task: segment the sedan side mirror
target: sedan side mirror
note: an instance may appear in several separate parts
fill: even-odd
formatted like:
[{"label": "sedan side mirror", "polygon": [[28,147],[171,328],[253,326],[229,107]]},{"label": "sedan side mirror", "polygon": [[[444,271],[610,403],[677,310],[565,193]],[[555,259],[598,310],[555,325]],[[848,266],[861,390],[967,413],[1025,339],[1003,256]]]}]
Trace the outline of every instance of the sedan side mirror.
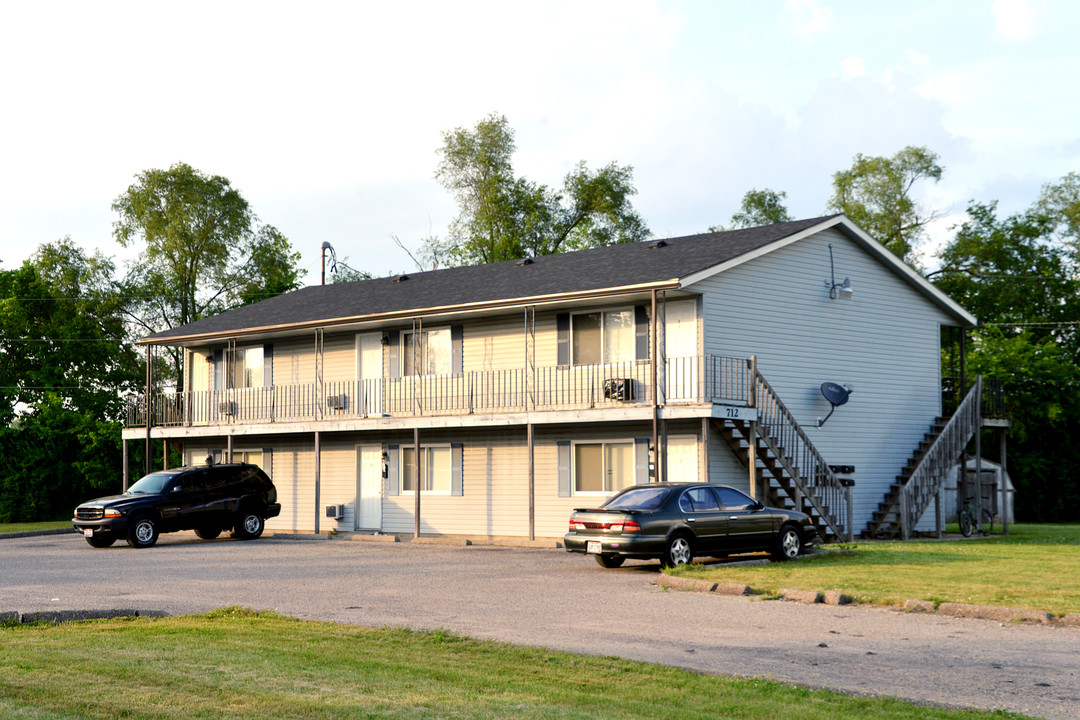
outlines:
[{"label": "sedan side mirror", "polygon": [[763,502],[759,501],[758,501],[754,504],[753,508],[755,512],[765,509],[765,506]]}]

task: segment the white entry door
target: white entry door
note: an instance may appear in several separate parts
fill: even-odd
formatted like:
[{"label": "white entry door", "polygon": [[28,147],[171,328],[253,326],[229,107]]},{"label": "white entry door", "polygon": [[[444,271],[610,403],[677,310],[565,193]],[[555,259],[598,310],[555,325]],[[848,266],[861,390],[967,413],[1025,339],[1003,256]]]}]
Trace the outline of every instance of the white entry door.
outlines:
[{"label": "white entry door", "polygon": [[697,344],[697,304],[695,300],[667,303],[665,315],[665,342],[667,393],[667,400],[688,400],[699,399],[698,383],[700,374]]},{"label": "white entry door", "polygon": [[377,445],[364,445],[357,448],[357,529],[381,530],[382,469],[382,447]]},{"label": "white entry door", "polygon": [[698,445],[697,438],[692,436],[683,437],[669,437],[667,443],[667,482],[682,482],[695,483],[700,481],[698,474]]},{"label": "white entry door", "polygon": [[359,383],[360,403],[361,413],[365,415],[380,415],[382,411],[382,385],[383,363],[382,336],[378,333],[357,335],[357,376]]}]

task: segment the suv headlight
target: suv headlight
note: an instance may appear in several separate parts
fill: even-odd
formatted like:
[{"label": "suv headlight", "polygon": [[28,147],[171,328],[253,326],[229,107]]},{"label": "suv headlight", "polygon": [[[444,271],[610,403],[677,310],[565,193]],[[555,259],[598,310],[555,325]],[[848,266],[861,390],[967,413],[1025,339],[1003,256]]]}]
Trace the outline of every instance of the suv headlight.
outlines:
[{"label": "suv headlight", "polygon": [[103,517],[108,518],[116,518],[121,517],[122,513],[116,509],[105,509],[104,512]]}]

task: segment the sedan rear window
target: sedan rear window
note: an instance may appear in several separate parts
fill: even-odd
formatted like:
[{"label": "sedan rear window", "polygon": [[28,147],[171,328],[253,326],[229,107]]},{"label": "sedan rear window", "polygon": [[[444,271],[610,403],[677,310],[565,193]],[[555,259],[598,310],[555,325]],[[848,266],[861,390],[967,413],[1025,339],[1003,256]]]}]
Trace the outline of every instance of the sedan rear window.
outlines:
[{"label": "sedan rear window", "polygon": [[670,494],[670,488],[638,488],[626,491],[605,503],[602,507],[606,509],[631,509],[648,510],[658,508]]}]

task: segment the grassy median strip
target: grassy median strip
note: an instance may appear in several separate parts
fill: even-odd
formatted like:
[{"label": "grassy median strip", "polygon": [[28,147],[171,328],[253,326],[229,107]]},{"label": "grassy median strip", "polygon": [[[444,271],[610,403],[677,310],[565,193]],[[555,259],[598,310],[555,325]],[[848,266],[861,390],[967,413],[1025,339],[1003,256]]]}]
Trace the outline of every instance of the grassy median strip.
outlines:
[{"label": "grassy median strip", "polygon": [[63,718],[203,719],[442,718],[769,718],[834,720],[838,717],[881,718],[1019,718],[1016,714],[949,710],[919,706],[892,699],[853,697],[826,691],[813,691],[762,680],[735,680],[607,657],[592,657],[469,639],[446,632],[363,628],[297,620],[228,607],[206,615],[175,618],[93,621],[66,624],[0,627],[0,716],[41,720]]},{"label": "grassy median strip", "polygon": [[783,588],[825,591],[839,590],[859,602],[886,605],[900,604],[909,599],[1033,609],[1057,615],[1080,612],[1080,596],[1076,591],[1076,579],[1080,572],[1080,525],[1020,525],[1011,527],[1009,536],[975,537],[957,541],[867,542],[841,545],[838,552],[828,552],[796,562],[744,567],[694,565],[672,573],[715,582],[737,582],[749,585],[759,593],[772,594]]},{"label": "grassy median strip", "polygon": [[60,529],[72,529],[71,519],[65,520],[28,523],[0,523],[0,535],[15,533]]}]

